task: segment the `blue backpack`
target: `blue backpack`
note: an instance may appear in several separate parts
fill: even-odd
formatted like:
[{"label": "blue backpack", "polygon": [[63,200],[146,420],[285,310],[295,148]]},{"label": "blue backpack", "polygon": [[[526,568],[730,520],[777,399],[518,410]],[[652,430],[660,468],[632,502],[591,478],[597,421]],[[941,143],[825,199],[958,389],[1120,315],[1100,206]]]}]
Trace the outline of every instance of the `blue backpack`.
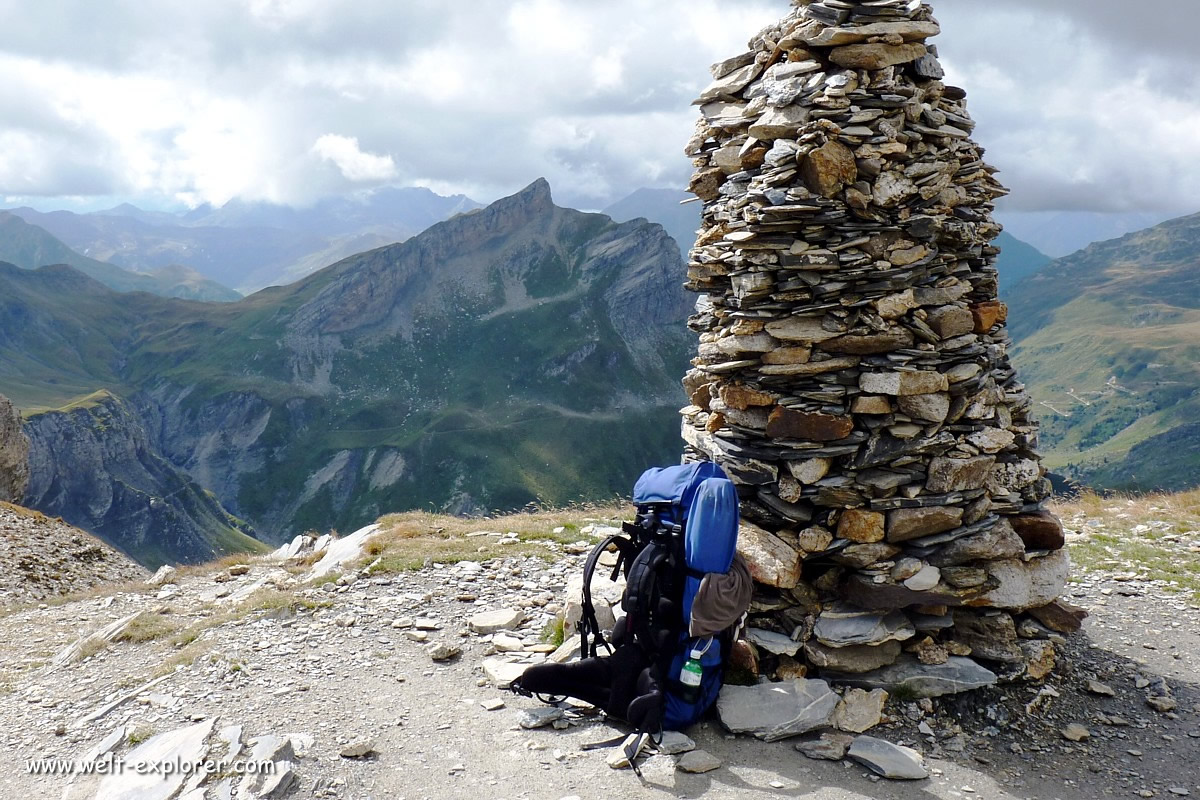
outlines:
[{"label": "blue backpack", "polygon": [[[694,602],[706,574],[728,574],[734,563],[738,529],[738,498],[734,486],[717,464],[703,462],[646,471],[634,486],[635,522],[623,524],[622,533],[605,539],[590,553],[584,568],[580,660],[565,664],[544,664],[529,668],[510,688],[521,694],[546,698],[574,697],[604,710],[608,716],[629,723],[641,733],[657,734],[665,730],[680,730],[698,721],[717,699],[735,626],[698,639],[688,633]],[[618,560],[609,577],[615,581],[622,573],[627,579],[619,616],[610,641],[602,635],[591,597],[591,582],[602,553],[615,547]]]}]

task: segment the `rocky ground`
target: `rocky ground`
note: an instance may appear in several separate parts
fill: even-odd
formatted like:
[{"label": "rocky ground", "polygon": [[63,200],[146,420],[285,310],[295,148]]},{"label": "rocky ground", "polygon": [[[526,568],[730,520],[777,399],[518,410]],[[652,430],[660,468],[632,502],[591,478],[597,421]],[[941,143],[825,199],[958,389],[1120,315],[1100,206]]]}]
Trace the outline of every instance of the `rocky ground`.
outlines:
[{"label": "rocky ground", "polygon": [[0,502],[0,565],[0,607],[14,605],[82,592],[101,586],[109,586],[126,581],[145,579],[148,573],[127,557],[93,536],[57,519],[11,504]]},{"label": "rocky ground", "polygon": [[[526,552],[517,537],[477,532],[489,559],[392,573],[332,572],[310,584],[313,557],[282,566],[261,561],[158,577],[164,583],[9,613],[0,619],[1,796],[30,798],[255,797],[421,798],[710,797],[922,797],[1063,798],[1200,796],[1200,630],[1195,599],[1151,578],[1093,571],[1072,585],[1070,599],[1092,612],[1083,632],[1060,649],[1058,670],[1045,685],[1021,683],[952,698],[918,701],[891,698],[872,736],[923,752],[929,779],[886,783],[856,762],[812,760],[797,752],[795,739],[769,743],[727,735],[714,719],[687,732],[705,754],[657,755],[642,761],[643,778],[607,765],[614,750],[585,748],[623,733],[598,718],[569,708],[558,721],[530,714],[546,707],[495,688],[505,660],[543,659],[552,646],[542,640],[582,559],[570,544],[546,543],[540,553]],[[177,752],[198,759],[207,746],[209,757],[271,758],[289,767],[269,777],[235,775],[229,766],[203,783],[163,783],[173,796],[138,785],[137,779],[28,774],[28,760],[79,759],[108,749],[131,762]],[[692,768],[719,765],[702,775],[680,771],[675,761]],[[105,628],[112,641],[85,638]],[[482,612],[499,610],[499,619],[477,618]]]}]

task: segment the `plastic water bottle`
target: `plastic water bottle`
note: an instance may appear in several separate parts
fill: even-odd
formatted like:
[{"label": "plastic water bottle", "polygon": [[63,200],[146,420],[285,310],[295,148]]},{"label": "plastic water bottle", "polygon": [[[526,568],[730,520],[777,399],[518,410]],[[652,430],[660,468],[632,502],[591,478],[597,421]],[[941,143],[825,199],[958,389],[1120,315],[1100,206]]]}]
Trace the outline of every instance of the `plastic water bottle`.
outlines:
[{"label": "plastic water bottle", "polygon": [[683,686],[682,699],[687,703],[696,703],[700,698],[700,689],[703,678],[703,667],[699,660],[704,652],[697,650],[692,650],[689,658],[684,664],[680,673],[680,682]]}]

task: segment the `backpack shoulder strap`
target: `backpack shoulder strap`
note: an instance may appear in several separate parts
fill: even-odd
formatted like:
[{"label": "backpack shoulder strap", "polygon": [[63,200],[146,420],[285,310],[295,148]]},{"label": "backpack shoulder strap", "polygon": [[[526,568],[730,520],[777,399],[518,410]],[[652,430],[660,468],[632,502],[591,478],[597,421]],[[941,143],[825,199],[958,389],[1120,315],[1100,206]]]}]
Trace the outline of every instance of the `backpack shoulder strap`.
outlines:
[{"label": "backpack shoulder strap", "polygon": [[617,562],[609,579],[615,582],[622,570],[628,575],[629,565],[635,555],[634,551],[635,545],[632,540],[622,535],[613,535],[605,539],[593,549],[586,560],[584,569],[581,606],[582,613],[579,625],[579,631],[581,638],[581,658],[596,657],[598,653],[599,646],[603,646],[608,652],[612,653],[612,648],[602,635],[591,594],[591,583],[602,554],[614,545],[618,548]]}]

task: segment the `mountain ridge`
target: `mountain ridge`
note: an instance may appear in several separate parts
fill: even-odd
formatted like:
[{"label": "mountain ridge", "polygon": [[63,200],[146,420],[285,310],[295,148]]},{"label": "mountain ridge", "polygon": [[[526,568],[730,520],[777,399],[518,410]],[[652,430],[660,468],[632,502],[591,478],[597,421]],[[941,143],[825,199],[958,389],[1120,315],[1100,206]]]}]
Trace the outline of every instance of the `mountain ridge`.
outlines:
[{"label": "mountain ridge", "polygon": [[150,272],[181,263],[211,279],[249,293],[270,285],[287,285],[335,261],[378,246],[408,239],[436,222],[481,206],[463,194],[444,197],[421,187],[385,187],[372,192],[325,198],[306,208],[234,200],[221,207],[202,206],[180,215],[142,210],[126,203],[104,211],[79,214],[67,211],[42,212],[26,207],[8,209],[12,214],[42,228],[89,257],[138,272]]}]

